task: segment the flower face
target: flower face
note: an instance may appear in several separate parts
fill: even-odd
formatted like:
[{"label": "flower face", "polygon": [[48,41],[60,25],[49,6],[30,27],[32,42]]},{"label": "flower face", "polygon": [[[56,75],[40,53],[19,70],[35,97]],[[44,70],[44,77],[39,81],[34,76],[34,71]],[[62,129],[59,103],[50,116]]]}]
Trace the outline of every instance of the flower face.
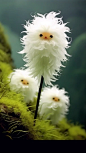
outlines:
[{"label": "flower face", "polygon": [[43,40],[47,40],[48,41],[52,39],[53,37],[53,35],[47,32],[43,32],[38,36]]},{"label": "flower face", "polygon": [[53,101],[58,102],[60,102],[60,99],[57,97],[53,97],[53,99],[52,97]]},{"label": "flower face", "polygon": [[28,85],[29,83],[27,80],[23,79],[21,81],[23,85]]},{"label": "flower face", "polygon": [[26,53],[24,60],[26,63],[26,65],[25,66],[30,69],[31,75],[38,78],[39,83],[42,75],[43,75],[45,83],[46,84],[51,84],[51,81],[55,81],[56,80],[55,76],[57,76],[61,66],[63,66],[62,63],[63,62],[67,60],[67,56],[69,56],[66,50],[69,46],[68,38],[69,38],[66,33],[71,31],[70,30],[64,23],[63,24],[62,18],[55,17],[60,14],[55,12],[51,12],[48,14],[43,14],[45,15],[39,14],[38,13],[36,17],[35,15],[31,23],[28,21],[24,27],[27,30],[25,31],[26,35],[21,39],[22,45],[23,43],[24,49],[19,53]]},{"label": "flower face", "polygon": [[28,71],[27,70],[23,70],[17,69],[15,71],[11,73],[9,77],[10,81],[9,85],[10,85],[11,90],[15,90],[13,91],[20,93],[24,96],[26,102],[29,102],[31,99],[32,101],[35,96],[35,92],[36,93],[38,89],[37,84],[37,80],[30,76]]},{"label": "flower face", "polygon": [[51,120],[53,124],[57,124],[59,120],[61,120],[66,114],[68,110],[69,104],[69,97],[65,94],[67,93],[64,89],[60,89],[55,86],[51,87],[53,88],[46,87],[46,89],[45,87],[41,95],[41,97],[39,107],[39,115],[46,119],[47,117],[47,119],[51,119]]}]

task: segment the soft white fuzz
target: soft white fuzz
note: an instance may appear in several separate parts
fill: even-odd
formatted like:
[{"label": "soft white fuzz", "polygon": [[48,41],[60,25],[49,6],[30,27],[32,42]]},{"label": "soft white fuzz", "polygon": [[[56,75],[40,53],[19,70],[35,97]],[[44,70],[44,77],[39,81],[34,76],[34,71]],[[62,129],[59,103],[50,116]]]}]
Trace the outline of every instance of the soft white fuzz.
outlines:
[{"label": "soft white fuzz", "polygon": [[38,87],[37,82],[37,80],[31,76],[30,76],[28,71],[26,70],[15,69],[14,72],[11,73],[8,78],[9,78],[10,83],[9,83],[11,90],[12,90],[18,93],[21,93],[24,97],[25,102],[30,103],[28,102],[32,101],[35,96],[35,92],[36,93],[38,89],[37,85]]},{"label": "soft white fuzz", "polygon": [[[59,70],[60,72],[60,67],[63,66],[61,62],[63,62],[67,60],[67,56],[69,56],[69,55],[66,50],[69,46],[68,38],[69,40],[69,38],[66,33],[71,31],[70,30],[66,25],[68,23],[63,23],[63,22],[62,18],[55,17],[61,13],[51,12],[47,14],[45,14],[43,15],[38,13],[37,16],[35,15],[31,23],[28,20],[24,26],[24,28],[27,30],[23,32],[27,33],[26,34],[21,40],[21,41],[23,45],[24,49],[20,52],[21,54],[26,53],[24,60],[27,62],[26,67],[29,67],[31,71],[31,73],[35,78],[37,75],[38,80],[40,81],[42,74],[44,77],[45,84],[51,84],[51,81],[55,81],[56,80],[55,76],[58,75]],[[46,35],[48,39],[44,39]],[[43,36],[40,36],[40,34],[43,34]]]},{"label": "soft white fuzz", "polygon": [[41,92],[41,97],[39,107],[39,114],[42,118],[43,116],[43,119],[50,119],[52,123],[52,124],[56,124],[67,114],[69,105],[69,97],[65,94],[67,93],[64,88],[62,89],[60,89],[55,86],[51,87],[53,88],[45,87],[44,89],[42,93]]}]

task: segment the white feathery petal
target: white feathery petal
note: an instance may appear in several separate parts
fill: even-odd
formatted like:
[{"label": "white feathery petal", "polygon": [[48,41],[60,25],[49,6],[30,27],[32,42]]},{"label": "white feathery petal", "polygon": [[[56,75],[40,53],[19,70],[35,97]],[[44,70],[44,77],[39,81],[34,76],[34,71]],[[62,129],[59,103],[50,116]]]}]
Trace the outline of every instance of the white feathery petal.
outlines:
[{"label": "white feathery petal", "polygon": [[36,93],[38,90],[38,86],[37,79],[32,77],[30,74],[29,69],[28,71],[23,69],[22,70],[20,69],[14,69],[14,73],[13,71],[8,77],[10,79],[8,79],[10,83],[9,82],[10,88],[10,89],[18,93],[20,93],[24,96],[24,100],[28,103],[31,101],[33,101],[33,97],[34,99]]},{"label": "white feathery petal", "polygon": [[67,93],[64,88],[62,89],[60,89],[55,86],[51,87],[45,87],[42,92],[41,95],[39,106],[38,112],[39,110],[39,115],[43,117],[43,119],[50,119],[52,123],[52,124],[56,124],[67,114],[70,103],[69,105],[69,97],[66,95]]},{"label": "white feathery petal", "polygon": [[[21,54],[25,53],[24,61],[26,61],[26,67],[30,69],[33,76],[33,77],[37,77],[39,82],[40,82],[41,76],[43,75],[46,86],[48,84],[50,84],[51,80],[55,81],[56,79],[54,75],[58,75],[59,70],[60,72],[60,67],[63,66],[61,62],[63,62],[67,60],[67,56],[71,56],[67,53],[66,49],[69,48],[69,43],[70,45],[69,38],[66,33],[70,32],[70,28],[65,25],[68,23],[63,23],[63,22],[62,18],[58,18],[57,16],[61,13],[51,12],[47,14],[45,14],[43,15],[38,13],[37,15],[33,16],[33,19],[31,23],[28,20],[24,26],[26,35],[21,38],[21,41],[24,47],[22,51],[20,51]],[[47,36],[47,41],[44,37]],[[40,34],[42,34],[42,35],[40,38]],[[51,35],[52,39],[51,37],[47,35]],[[41,37],[43,37],[44,38],[42,40]],[[50,71],[49,73],[47,72]]]}]

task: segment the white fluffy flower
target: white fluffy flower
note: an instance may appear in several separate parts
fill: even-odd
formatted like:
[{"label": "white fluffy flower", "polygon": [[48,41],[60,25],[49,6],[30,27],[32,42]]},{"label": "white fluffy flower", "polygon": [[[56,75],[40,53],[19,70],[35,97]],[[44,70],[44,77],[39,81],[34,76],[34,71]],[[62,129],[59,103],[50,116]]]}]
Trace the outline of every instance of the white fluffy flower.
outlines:
[{"label": "white fluffy flower", "polygon": [[65,116],[68,111],[69,103],[69,97],[65,94],[67,93],[64,88],[62,89],[60,89],[55,86],[51,87],[53,88],[45,87],[41,95],[41,97],[39,107],[39,115],[43,117],[43,119],[50,119],[52,123],[52,124],[56,124]]},{"label": "white fluffy flower", "polygon": [[24,49],[20,52],[21,54],[26,53],[24,59],[27,63],[26,62],[26,66],[30,68],[31,72],[31,73],[35,78],[37,75],[38,80],[40,81],[42,75],[43,75],[45,83],[50,85],[50,81],[54,81],[56,80],[55,75],[57,75],[60,70],[60,67],[63,66],[61,62],[65,61],[67,60],[67,56],[69,56],[66,50],[69,46],[68,38],[69,38],[66,33],[66,32],[70,32],[70,30],[66,25],[67,23],[63,24],[62,18],[55,17],[61,13],[51,12],[43,15],[38,13],[36,17],[35,15],[31,23],[28,20],[24,26],[24,28],[27,30],[23,32],[27,33],[26,34],[21,40],[22,43],[24,47]]},{"label": "white fluffy flower", "polygon": [[35,93],[36,93],[38,89],[37,84],[37,80],[28,74],[30,73],[26,71],[28,70],[25,70],[15,69],[15,71],[10,74],[8,78],[9,78],[10,83],[9,83],[11,90],[16,91],[14,92],[20,93],[24,96],[24,100],[28,103],[33,100],[34,96],[35,98]]}]

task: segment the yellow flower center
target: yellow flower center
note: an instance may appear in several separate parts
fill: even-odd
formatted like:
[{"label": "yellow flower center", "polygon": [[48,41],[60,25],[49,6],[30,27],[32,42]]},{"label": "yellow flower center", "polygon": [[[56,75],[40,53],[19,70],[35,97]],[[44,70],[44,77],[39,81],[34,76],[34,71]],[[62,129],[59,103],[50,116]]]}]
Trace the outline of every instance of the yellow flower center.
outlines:
[{"label": "yellow flower center", "polygon": [[48,32],[44,32],[40,34],[39,37],[43,40],[51,40],[53,37],[54,36],[50,33]]},{"label": "yellow flower center", "polygon": [[52,99],[56,102],[59,102],[61,100],[57,97],[53,97]]},{"label": "yellow flower center", "polygon": [[27,85],[29,84],[27,80],[23,79],[21,80],[22,84]]}]

